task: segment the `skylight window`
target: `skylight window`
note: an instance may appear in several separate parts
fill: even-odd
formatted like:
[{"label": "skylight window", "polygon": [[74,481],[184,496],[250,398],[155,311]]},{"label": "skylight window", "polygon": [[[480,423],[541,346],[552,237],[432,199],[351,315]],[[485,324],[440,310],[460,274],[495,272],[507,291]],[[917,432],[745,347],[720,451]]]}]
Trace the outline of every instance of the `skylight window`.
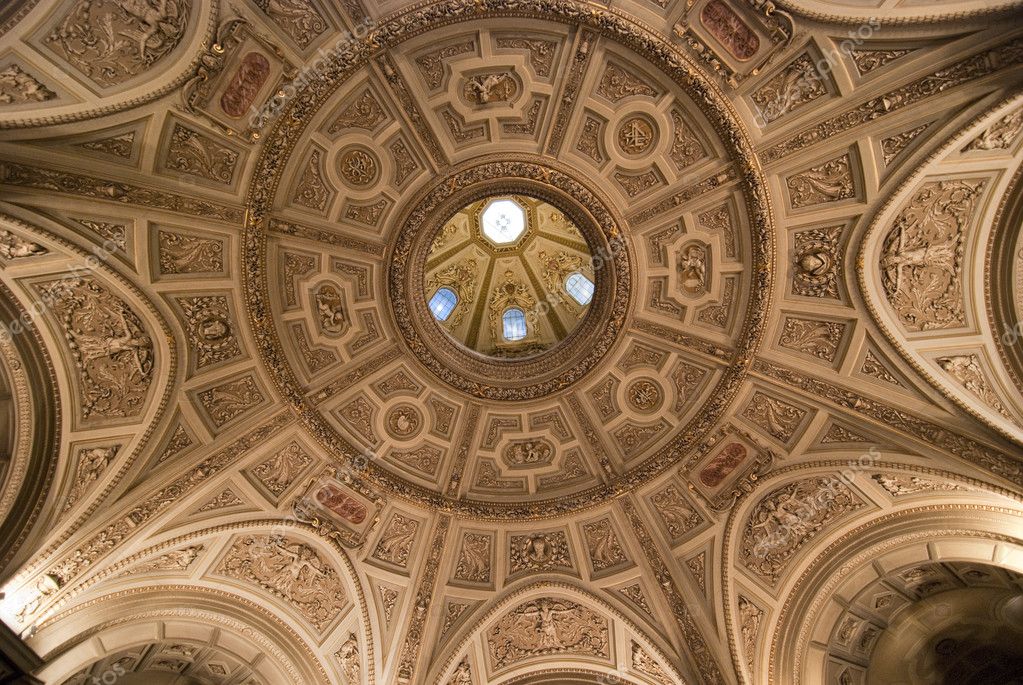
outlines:
[{"label": "skylight window", "polygon": [[509,199],[500,199],[492,202],[486,207],[481,216],[482,231],[487,238],[497,245],[503,245],[515,242],[522,235],[526,228],[526,217],[525,212],[519,204]]},{"label": "skylight window", "polygon": [[527,331],[525,315],[521,309],[515,308],[508,308],[503,315],[503,332],[505,340],[510,341],[516,341],[521,340],[526,337]]},{"label": "skylight window", "polygon": [[437,290],[430,300],[429,305],[430,310],[434,317],[439,321],[446,321],[457,306],[458,300],[457,294],[449,288],[443,287]]},{"label": "skylight window", "polygon": [[568,276],[565,283],[565,289],[573,299],[581,305],[588,305],[592,299],[594,292],[594,283],[582,273],[576,272]]}]

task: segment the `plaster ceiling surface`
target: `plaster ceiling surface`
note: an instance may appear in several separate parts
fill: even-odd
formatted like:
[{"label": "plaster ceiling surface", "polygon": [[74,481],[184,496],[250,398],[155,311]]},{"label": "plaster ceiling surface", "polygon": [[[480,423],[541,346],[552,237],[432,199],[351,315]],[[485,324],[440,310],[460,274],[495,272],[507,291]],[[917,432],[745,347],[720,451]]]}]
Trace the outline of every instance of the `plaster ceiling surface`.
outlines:
[{"label": "plaster ceiling surface", "polygon": [[[983,679],[981,660],[1019,659],[988,644],[1017,625],[1023,563],[1020,497],[1023,492],[1023,237],[1023,27],[1018,3],[653,0],[249,1],[18,0],[0,8],[0,552],[0,616],[43,660],[35,674],[43,683],[158,682],[215,685],[469,685],[525,683],[751,683],[864,685],[895,677]],[[910,640],[923,646],[913,675],[893,661]],[[565,286],[576,273],[592,285],[592,300],[573,299]],[[508,336],[503,316],[521,310],[525,337]],[[950,601],[969,619],[925,618]],[[437,317],[440,290],[453,294],[451,312]]]}]

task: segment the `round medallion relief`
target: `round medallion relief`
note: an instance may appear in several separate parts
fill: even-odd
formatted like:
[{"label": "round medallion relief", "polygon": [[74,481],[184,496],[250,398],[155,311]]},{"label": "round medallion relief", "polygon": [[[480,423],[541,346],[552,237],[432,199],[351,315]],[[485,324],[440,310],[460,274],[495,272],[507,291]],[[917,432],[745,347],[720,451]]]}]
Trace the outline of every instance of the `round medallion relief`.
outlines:
[{"label": "round medallion relief", "polygon": [[663,393],[659,384],[652,379],[646,378],[641,378],[631,382],[626,388],[625,395],[630,406],[641,413],[649,413],[659,409],[663,401]]},{"label": "round medallion relief", "polygon": [[656,139],[656,133],[654,125],[645,117],[639,116],[627,118],[619,127],[617,133],[617,143],[622,152],[631,156],[641,155],[649,151]]},{"label": "round medallion relief", "polygon": [[338,158],[338,164],[339,172],[346,183],[353,187],[361,188],[374,184],[379,174],[379,164],[374,154],[370,151],[359,146],[353,146],[342,151]]},{"label": "round medallion relief", "polygon": [[419,410],[414,406],[407,404],[401,404],[391,409],[385,418],[387,431],[391,436],[400,440],[408,440],[419,434],[423,424],[423,419]]}]

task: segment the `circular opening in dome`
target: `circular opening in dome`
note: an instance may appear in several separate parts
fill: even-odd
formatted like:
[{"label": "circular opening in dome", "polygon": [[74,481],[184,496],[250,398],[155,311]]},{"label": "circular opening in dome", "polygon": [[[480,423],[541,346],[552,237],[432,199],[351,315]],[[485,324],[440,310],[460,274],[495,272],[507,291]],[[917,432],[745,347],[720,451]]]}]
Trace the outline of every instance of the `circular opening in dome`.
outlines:
[{"label": "circular opening in dome", "polygon": [[463,347],[496,359],[522,358],[545,352],[569,337],[588,313],[596,289],[591,249],[577,226],[563,212],[545,201],[523,195],[488,196],[460,208],[440,229],[429,248],[424,277],[424,295],[436,324]]}]

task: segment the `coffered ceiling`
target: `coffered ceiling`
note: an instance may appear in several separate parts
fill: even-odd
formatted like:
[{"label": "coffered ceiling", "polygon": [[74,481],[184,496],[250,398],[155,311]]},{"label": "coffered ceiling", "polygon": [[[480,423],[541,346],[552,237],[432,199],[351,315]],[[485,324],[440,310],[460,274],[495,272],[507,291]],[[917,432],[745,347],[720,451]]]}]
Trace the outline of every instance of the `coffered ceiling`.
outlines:
[{"label": "coffered ceiling", "polygon": [[[1023,558],[1020,498],[1023,493],[1023,187],[1023,35],[1017,3],[683,0],[438,0],[426,3],[299,0],[19,0],[0,8],[0,314],[0,524],[3,619],[45,662],[35,676],[54,685],[117,681],[219,685],[608,683],[883,683],[902,676],[908,625],[921,646],[920,664],[942,673],[975,661],[1019,658],[982,646],[1018,626]],[[483,235],[480,214],[502,198],[524,208],[525,231],[505,245]],[[929,620],[940,598],[972,617],[990,604],[975,650],[948,620]],[[566,298],[565,279],[578,272],[594,284],[589,305]],[[436,321],[429,301],[441,287],[458,295],[450,319]],[[503,336],[502,315],[522,309],[528,336],[520,343]]]}]

